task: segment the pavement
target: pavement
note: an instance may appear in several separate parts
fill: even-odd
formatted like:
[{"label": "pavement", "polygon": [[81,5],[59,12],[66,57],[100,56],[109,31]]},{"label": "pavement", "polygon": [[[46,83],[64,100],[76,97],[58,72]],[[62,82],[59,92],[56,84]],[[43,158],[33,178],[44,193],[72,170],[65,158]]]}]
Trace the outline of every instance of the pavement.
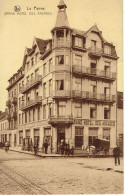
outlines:
[{"label": "pavement", "polygon": [[[87,160],[87,162],[85,166],[86,166],[86,168],[94,169],[98,170],[111,171],[122,173],[124,173],[124,166],[123,157],[120,158],[120,165],[115,166],[115,164],[113,163],[110,163],[111,162],[110,160],[109,163],[108,163],[105,163],[105,159],[103,164],[102,158],[103,158],[105,157],[103,156],[102,156],[94,158],[95,157],[86,158],[84,154],[82,155],[80,155],[66,156],[58,154],[50,153],[52,154],[47,154],[40,152],[39,151],[37,155],[38,157],[49,158],[53,158],[51,157],[58,158],[83,158]],[[9,150],[11,151],[20,152],[18,153],[23,153],[31,155],[34,155],[34,152],[29,151],[21,150],[21,148],[17,147],[10,147]],[[109,157],[106,156],[105,158],[109,159],[110,158],[112,158],[112,161],[113,162],[114,161],[113,157],[109,156]],[[98,164],[96,160],[96,159],[98,158]]]}]

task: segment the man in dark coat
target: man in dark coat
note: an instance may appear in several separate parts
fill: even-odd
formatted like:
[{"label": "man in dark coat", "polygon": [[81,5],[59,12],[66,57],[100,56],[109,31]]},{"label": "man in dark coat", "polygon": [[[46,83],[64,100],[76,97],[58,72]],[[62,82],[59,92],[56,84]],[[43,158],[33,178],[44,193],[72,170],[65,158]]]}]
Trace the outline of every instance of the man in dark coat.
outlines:
[{"label": "man in dark coat", "polygon": [[120,164],[120,149],[117,145],[113,150],[113,154],[115,161],[115,165],[117,165],[117,161],[119,166]]},{"label": "man in dark coat", "polygon": [[48,147],[48,143],[47,140],[44,142],[45,154],[47,154]]}]

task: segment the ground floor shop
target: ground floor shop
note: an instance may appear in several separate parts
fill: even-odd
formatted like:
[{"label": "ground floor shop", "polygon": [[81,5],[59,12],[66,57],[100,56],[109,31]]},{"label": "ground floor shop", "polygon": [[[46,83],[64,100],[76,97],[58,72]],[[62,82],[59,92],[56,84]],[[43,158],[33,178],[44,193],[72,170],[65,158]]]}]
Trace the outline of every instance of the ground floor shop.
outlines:
[{"label": "ground floor shop", "polygon": [[72,125],[58,124],[56,126],[52,126],[47,123],[47,121],[36,123],[23,125],[18,128],[20,129],[12,130],[8,131],[10,130],[1,131],[0,140],[1,138],[0,142],[4,142],[9,141],[11,147],[12,146],[21,147],[25,150],[29,150],[36,144],[39,148],[43,149],[44,142],[47,141],[48,145],[48,153],[58,153],[62,141],[68,144],[75,149],[82,150],[82,146],[84,145],[89,146],[93,145],[94,140],[95,138],[106,139],[110,141],[110,148],[112,149],[115,147],[116,143],[116,130],[115,121],[110,121],[84,120],[80,119],[80,120],[76,119],[78,120],[74,120],[74,122]]}]

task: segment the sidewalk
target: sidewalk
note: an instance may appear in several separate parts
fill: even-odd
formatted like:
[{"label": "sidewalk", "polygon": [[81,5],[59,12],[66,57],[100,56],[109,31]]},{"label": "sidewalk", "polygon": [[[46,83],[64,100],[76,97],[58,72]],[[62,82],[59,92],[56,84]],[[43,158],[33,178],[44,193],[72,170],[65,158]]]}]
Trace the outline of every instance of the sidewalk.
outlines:
[{"label": "sidewalk", "polygon": [[[113,171],[121,173],[124,173],[124,169],[123,165],[124,167],[123,159],[121,156],[120,161],[121,164],[117,166],[116,166],[111,162],[114,161],[113,157],[101,158],[103,157],[90,158],[92,157],[88,158],[84,158],[86,157],[83,155],[74,155],[73,158],[76,157],[78,158],[79,157],[83,157],[84,159],[84,164],[83,162],[84,167],[92,169],[108,171]],[[61,155],[59,154],[47,154],[40,152],[39,151],[37,156],[45,158],[47,157],[66,158],[68,157],[66,156]],[[18,153],[23,153],[31,155],[34,155],[34,152],[29,151],[21,150],[21,148],[10,147],[9,150],[11,151],[20,152]],[[69,157],[71,157],[72,158],[71,154]],[[107,161],[107,163],[104,162]]]}]

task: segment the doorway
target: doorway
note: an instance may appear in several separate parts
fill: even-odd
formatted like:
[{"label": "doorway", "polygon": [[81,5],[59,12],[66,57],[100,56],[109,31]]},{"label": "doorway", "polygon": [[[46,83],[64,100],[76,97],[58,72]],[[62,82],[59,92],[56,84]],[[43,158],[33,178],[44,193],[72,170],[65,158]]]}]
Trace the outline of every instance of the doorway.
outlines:
[{"label": "doorway", "polygon": [[59,149],[62,141],[66,142],[65,141],[65,128],[64,127],[62,128],[58,127],[57,130],[57,152],[59,152]]}]

